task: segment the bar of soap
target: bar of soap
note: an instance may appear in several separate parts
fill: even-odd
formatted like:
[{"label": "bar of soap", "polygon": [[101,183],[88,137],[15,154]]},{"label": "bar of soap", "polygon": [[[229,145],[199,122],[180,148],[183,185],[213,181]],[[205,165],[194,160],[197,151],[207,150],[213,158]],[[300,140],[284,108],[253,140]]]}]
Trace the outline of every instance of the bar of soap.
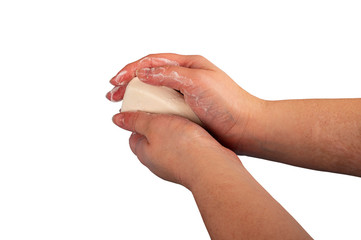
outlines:
[{"label": "bar of soap", "polygon": [[173,89],[163,86],[155,86],[145,83],[141,81],[135,76],[128,84],[124,96],[122,105],[121,112],[134,111],[142,111],[152,113],[172,114],[184,117],[202,126],[202,123],[196,115],[186,103],[182,94],[178,92]]}]

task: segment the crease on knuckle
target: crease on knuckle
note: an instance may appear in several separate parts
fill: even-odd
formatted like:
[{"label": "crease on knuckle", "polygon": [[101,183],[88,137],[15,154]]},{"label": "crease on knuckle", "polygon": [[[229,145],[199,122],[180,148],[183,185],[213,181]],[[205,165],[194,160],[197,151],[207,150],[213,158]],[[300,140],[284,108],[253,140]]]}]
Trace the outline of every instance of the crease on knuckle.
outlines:
[{"label": "crease on knuckle", "polygon": [[131,123],[131,130],[133,130],[137,133],[139,133],[139,124],[138,126],[139,113],[135,113],[131,119],[129,120]]}]

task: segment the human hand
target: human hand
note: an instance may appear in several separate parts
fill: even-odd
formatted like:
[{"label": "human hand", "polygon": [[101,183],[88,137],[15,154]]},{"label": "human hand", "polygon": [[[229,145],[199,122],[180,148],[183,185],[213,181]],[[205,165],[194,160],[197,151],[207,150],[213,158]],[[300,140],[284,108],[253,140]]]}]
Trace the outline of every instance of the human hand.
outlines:
[{"label": "human hand", "polygon": [[251,123],[257,118],[263,107],[263,101],[251,95],[238,86],[229,76],[206,59],[200,56],[188,56],[173,54],[153,54],[127,65],[114,77],[109,81],[116,87],[107,94],[107,98],[112,101],[119,101],[123,99],[124,94],[126,87],[130,80],[136,76],[141,80],[149,84],[166,86],[180,91],[184,96],[186,102],[192,109],[216,139],[229,148],[238,153],[243,153],[249,141],[249,134],[254,132]]},{"label": "human hand", "polygon": [[[163,179],[180,184],[190,189],[194,183],[198,182],[204,171],[209,171],[210,168],[220,169],[225,166],[242,166],[237,156],[231,151],[225,148],[216,141],[206,130],[194,123],[182,117],[172,115],[156,114],[147,113],[138,111],[139,112],[127,112],[116,114],[113,118],[113,122],[120,127],[133,132],[129,140],[130,147],[133,152],[138,158],[140,162],[150,169],[156,175]],[[222,158],[223,161],[217,161],[217,159]]]}]

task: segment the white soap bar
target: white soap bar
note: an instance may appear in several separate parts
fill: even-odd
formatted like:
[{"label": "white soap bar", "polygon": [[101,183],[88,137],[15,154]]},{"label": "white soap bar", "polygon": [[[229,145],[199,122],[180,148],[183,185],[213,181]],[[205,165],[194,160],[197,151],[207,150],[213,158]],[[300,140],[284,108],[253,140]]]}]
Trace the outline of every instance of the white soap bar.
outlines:
[{"label": "white soap bar", "polygon": [[136,77],[131,80],[127,86],[124,96],[122,105],[121,112],[134,111],[143,111],[151,113],[155,113],[170,114],[178,115],[186,118],[200,125],[202,125],[201,121],[191,109],[185,102],[183,95],[173,89],[163,86],[155,86],[145,83],[141,81]]}]

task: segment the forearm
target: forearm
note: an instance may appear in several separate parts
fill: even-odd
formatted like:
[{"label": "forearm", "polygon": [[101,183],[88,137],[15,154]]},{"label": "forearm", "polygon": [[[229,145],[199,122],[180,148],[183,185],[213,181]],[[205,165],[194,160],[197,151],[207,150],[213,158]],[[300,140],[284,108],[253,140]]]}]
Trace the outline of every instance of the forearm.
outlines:
[{"label": "forearm", "polygon": [[267,193],[252,177],[240,163],[233,162],[230,164],[224,164],[226,159],[218,159],[219,164],[215,167],[209,167],[204,170],[196,182],[190,189],[193,194],[208,231],[213,240],[238,239],[312,239],[297,222],[288,214],[286,210]]},{"label": "forearm", "polygon": [[308,168],[327,171],[343,173],[357,176],[361,176],[361,99],[312,99],[308,100],[290,100],[267,102],[261,117],[253,121],[252,133],[249,135],[248,144],[245,148],[245,154]]}]

